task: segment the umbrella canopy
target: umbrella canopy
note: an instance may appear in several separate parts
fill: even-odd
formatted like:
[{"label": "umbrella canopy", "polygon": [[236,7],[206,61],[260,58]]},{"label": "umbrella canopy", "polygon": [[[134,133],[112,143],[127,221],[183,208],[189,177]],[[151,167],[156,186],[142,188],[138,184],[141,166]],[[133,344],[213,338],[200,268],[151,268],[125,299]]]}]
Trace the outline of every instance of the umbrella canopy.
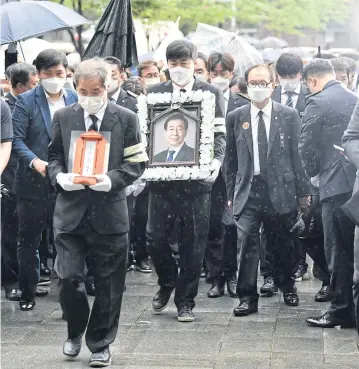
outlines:
[{"label": "umbrella canopy", "polygon": [[232,55],[235,61],[235,75],[244,76],[246,70],[253,65],[263,63],[262,55],[251,45],[246,41],[235,33],[226,31],[216,27],[205,24],[199,23],[196,31],[191,40],[197,47],[199,52],[209,55],[214,52],[229,53]]},{"label": "umbrella canopy", "polygon": [[1,44],[6,44],[23,40],[39,36],[52,31],[65,29],[75,27],[83,24],[90,23],[89,21],[74,11],[60,4],[47,1],[23,1],[19,2],[11,2],[1,5]]},{"label": "umbrella canopy", "polygon": [[83,59],[89,59],[96,56],[102,57],[111,56],[119,58],[124,65],[128,67],[138,63],[134,26],[131,7],[130,0],[111,0],[99,22],[95,33],[88,46],[84,54]]},{"label": "umbrella canopy", "polygon": [[288,46],[288,42],[283,39],[275,37],[268,37],[264,39],[260,41],[260,42],[256,47],[263,49],[270,48],[275,49],[279,49],[284,48]]}]

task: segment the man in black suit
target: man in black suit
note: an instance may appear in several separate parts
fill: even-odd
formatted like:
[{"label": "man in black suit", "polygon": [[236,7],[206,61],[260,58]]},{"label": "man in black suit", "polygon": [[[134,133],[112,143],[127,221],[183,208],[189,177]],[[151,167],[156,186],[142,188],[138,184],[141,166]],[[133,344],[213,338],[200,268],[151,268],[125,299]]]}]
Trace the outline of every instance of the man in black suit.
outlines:
[{"label": "man in black suit", "polygon": [[319,191],[322,204],[322,216],[324,231],[324,239],[325,253],[331,277],[331,292],[333,296],[329,310],[323,316],[306,319],[309,325],[326,328],[333,327],[337,325],[348,326],[353,325],[353,297],[352,293],[354,225],[340,208],[350,199],[356,175],[356,167],[346,159],[333,145],[340,145],[343,134],[347,127],[358,98],[335,79],[335,72],[329,60],[316,59],[305,67],[303,77],[308,87],[313,94],[307,98],[303,120],[303,126],[299,144],[299,149],[307,174],[312,177],[319,175]]},{"label": "man in black suit", "polygon": [[232,209],[238,232],[238,271],[237,294],[240,300],[238,307],[234,309],[234,316],[244,316],[258,311],[257,274],[260,253],[259,240],[259,230],[261,221],[275,240],[274,249],[274,281],[283,292],[285,303],[290,306],[297,306],[299,302],[292,277],[292,230],[296,221],[298,206],[309,206],[309,183],[299,156],[298,145],[301,124],[299,115],[295,109],[287,107],[272,101],[271,97],[274,86],[273,74],[267,65],[258,65],[249,69],[245,76],[248,86],[248,93],[252,103],[236,110],[227,116],[226,179],[229,205]]},{"label": "man in black suit", "polygon": [[[107,102],[107,91],[109,80],[109,71],[106,63],[100,60],[88,60],[81,63],[75,73],[75,79],[79,94],[79,103],[61,110],[54,115],[51,133],[52,140],[48,148],[49,157],[48,174],[52,183],[59,191],[56,202],[54,217],[55,243],[57,254],[56,270],[61,282],[60,299],[67,318],[68,338],[64,345],[64,354],[74,358],[80,353],[82,336],[86,330],[86,343],[91,352],[90,366],[108,366],[112,358],[108,347],[115,339],[118,327],[124,285],[125,281],[129,223],[126,202],[125,188],[130,185],[143,173],[147,159],[140,142],[140,130],[136,115],[128,110]],[[88,187],[72,182],[75,177],[69,157],[72,131],[90,131],[92,130],[109,135],[110,147],[107,173],[96,175],[97,183]],[[95,275],[96,294],[91,316],[84,285],[85,258],[88,251],[94,253],[96,262]]]},{"label": "man in black suit", "polygon": [[153,163],[178,162],[194,162],[195,158],[195,153],[194,149],[186,144],[185,139],[187,135],[188,129],[188,120],[182,113],[176,113],[167,118],[164,124],[164,135],[169,148],[155,155],[153,159]]},{"label": "man in black suit", "polygon": [[[218,176],[221,165],[223,161],[225,146],[224,101],[222,93],[215,87],[194,78],[194,64],[197,57],[197,48],[191,43],[184,40],[172,42],[167,48],[166,53],[171,81],[149,87],[148,93],[171,93],[175,94],[186,93],[195,90],[210,91],[215,97],[214,150],[210,176],[204,181],[166,181],[149,183],[150,194],[149,207],[149,216],[147,228],[148,249],[159,278],[160,289],[153,299],[153,309],[157,312],[162,311],[168,303],[172,292],[176,287],[175,301],[178,311],[178,322],[191,322],[195,319],[192,310],[195,305],[194,299],[197,295],[199,279],[207,241],[210,201],[210,193],[212,185]],[[169,245],[169,237],[172,233],[175,221],[179,216],[183,231],[183,239],[179,248],[180,258],[180,270],[179,277],[176,262],[172,256],[172,251]]]}]

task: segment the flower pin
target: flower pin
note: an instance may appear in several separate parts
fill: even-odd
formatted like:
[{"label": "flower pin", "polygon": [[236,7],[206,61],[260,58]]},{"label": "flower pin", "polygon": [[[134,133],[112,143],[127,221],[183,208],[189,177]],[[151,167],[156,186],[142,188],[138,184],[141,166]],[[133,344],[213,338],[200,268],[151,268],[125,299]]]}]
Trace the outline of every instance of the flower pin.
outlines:
[{"label": "flower pin", "polygon": [[248,129],[250,125],[249,124],[248,122],[244,122],[242,125],[243,129]]}]

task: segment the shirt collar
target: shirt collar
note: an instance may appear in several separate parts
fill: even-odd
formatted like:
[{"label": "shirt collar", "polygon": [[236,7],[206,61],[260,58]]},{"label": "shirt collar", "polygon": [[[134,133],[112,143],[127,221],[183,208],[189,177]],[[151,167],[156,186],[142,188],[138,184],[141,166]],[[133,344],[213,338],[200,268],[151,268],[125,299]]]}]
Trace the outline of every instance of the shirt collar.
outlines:
[{"label": "shirt collar", "polygon": [[272,109],[272,101],[270,98],[267,104],[263,109],[258,109],[252,102],[251,107],[251,111],[253,115],[252,116],[257,118],[259,111],[261,111],[268,117],[270,117]]},{"label": "shirt collar", "polygon": [[168,152],[172,151],[176,151],[174,152],[177,153],[180,151],[184,144],[184,141],[181,145],[174,148],[175,147],[170,147],[168,148]]},{"label": "shirt collar", "polygon": [[224,92],[223,93],[225,100],[227,100],[228,102],[230,95],[230,89],[229,88]]},{"label": "shirt collar", "polygon": [[[106,100],[104,105],[101,108],[96,114],[94,114],[98,119],[101,123],[102,122],[104,117],[105,111],[107,107],[108,103],[107,100]],[[89,116],[91,114],[84,110],[84,115],[85,121]]]},{"label": "shirt collar", "polygon": [[121,92],[121,87],[119,87],[117,91],[112,95],[110,99],[112,100],[113,98],[117,103],[120,94]]},{"label": "shirt collar", "polygon": [[[63,88],[60,92],[60,97],[59,99],[67,97],[67,92],[65,88]],[[40,86],[42,87],[45,94],[46,99],[51,101],[52,102],[53,102],[52,98],[49,95],[43,87],[44,86]]]},{"label": "shirt collar", "polygon": [[192,91],[194,84],[195,81],[194,76],[189,83],[185,86],[181,87],[177,85],[172,82],[173,89],[179,91],[182,89],[186,90],[186,92]]}]

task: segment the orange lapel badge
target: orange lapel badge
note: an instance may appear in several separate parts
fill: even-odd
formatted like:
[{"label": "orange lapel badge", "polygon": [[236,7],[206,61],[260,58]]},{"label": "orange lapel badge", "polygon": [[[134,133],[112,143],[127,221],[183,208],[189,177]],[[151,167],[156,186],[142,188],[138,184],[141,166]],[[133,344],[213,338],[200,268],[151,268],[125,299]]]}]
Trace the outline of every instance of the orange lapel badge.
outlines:
[{"label": "orange lapel badge", "polygon": [[242,125],[243,129],[248,129],[250,125],[249,124],[248,122],[244,122]]}]

